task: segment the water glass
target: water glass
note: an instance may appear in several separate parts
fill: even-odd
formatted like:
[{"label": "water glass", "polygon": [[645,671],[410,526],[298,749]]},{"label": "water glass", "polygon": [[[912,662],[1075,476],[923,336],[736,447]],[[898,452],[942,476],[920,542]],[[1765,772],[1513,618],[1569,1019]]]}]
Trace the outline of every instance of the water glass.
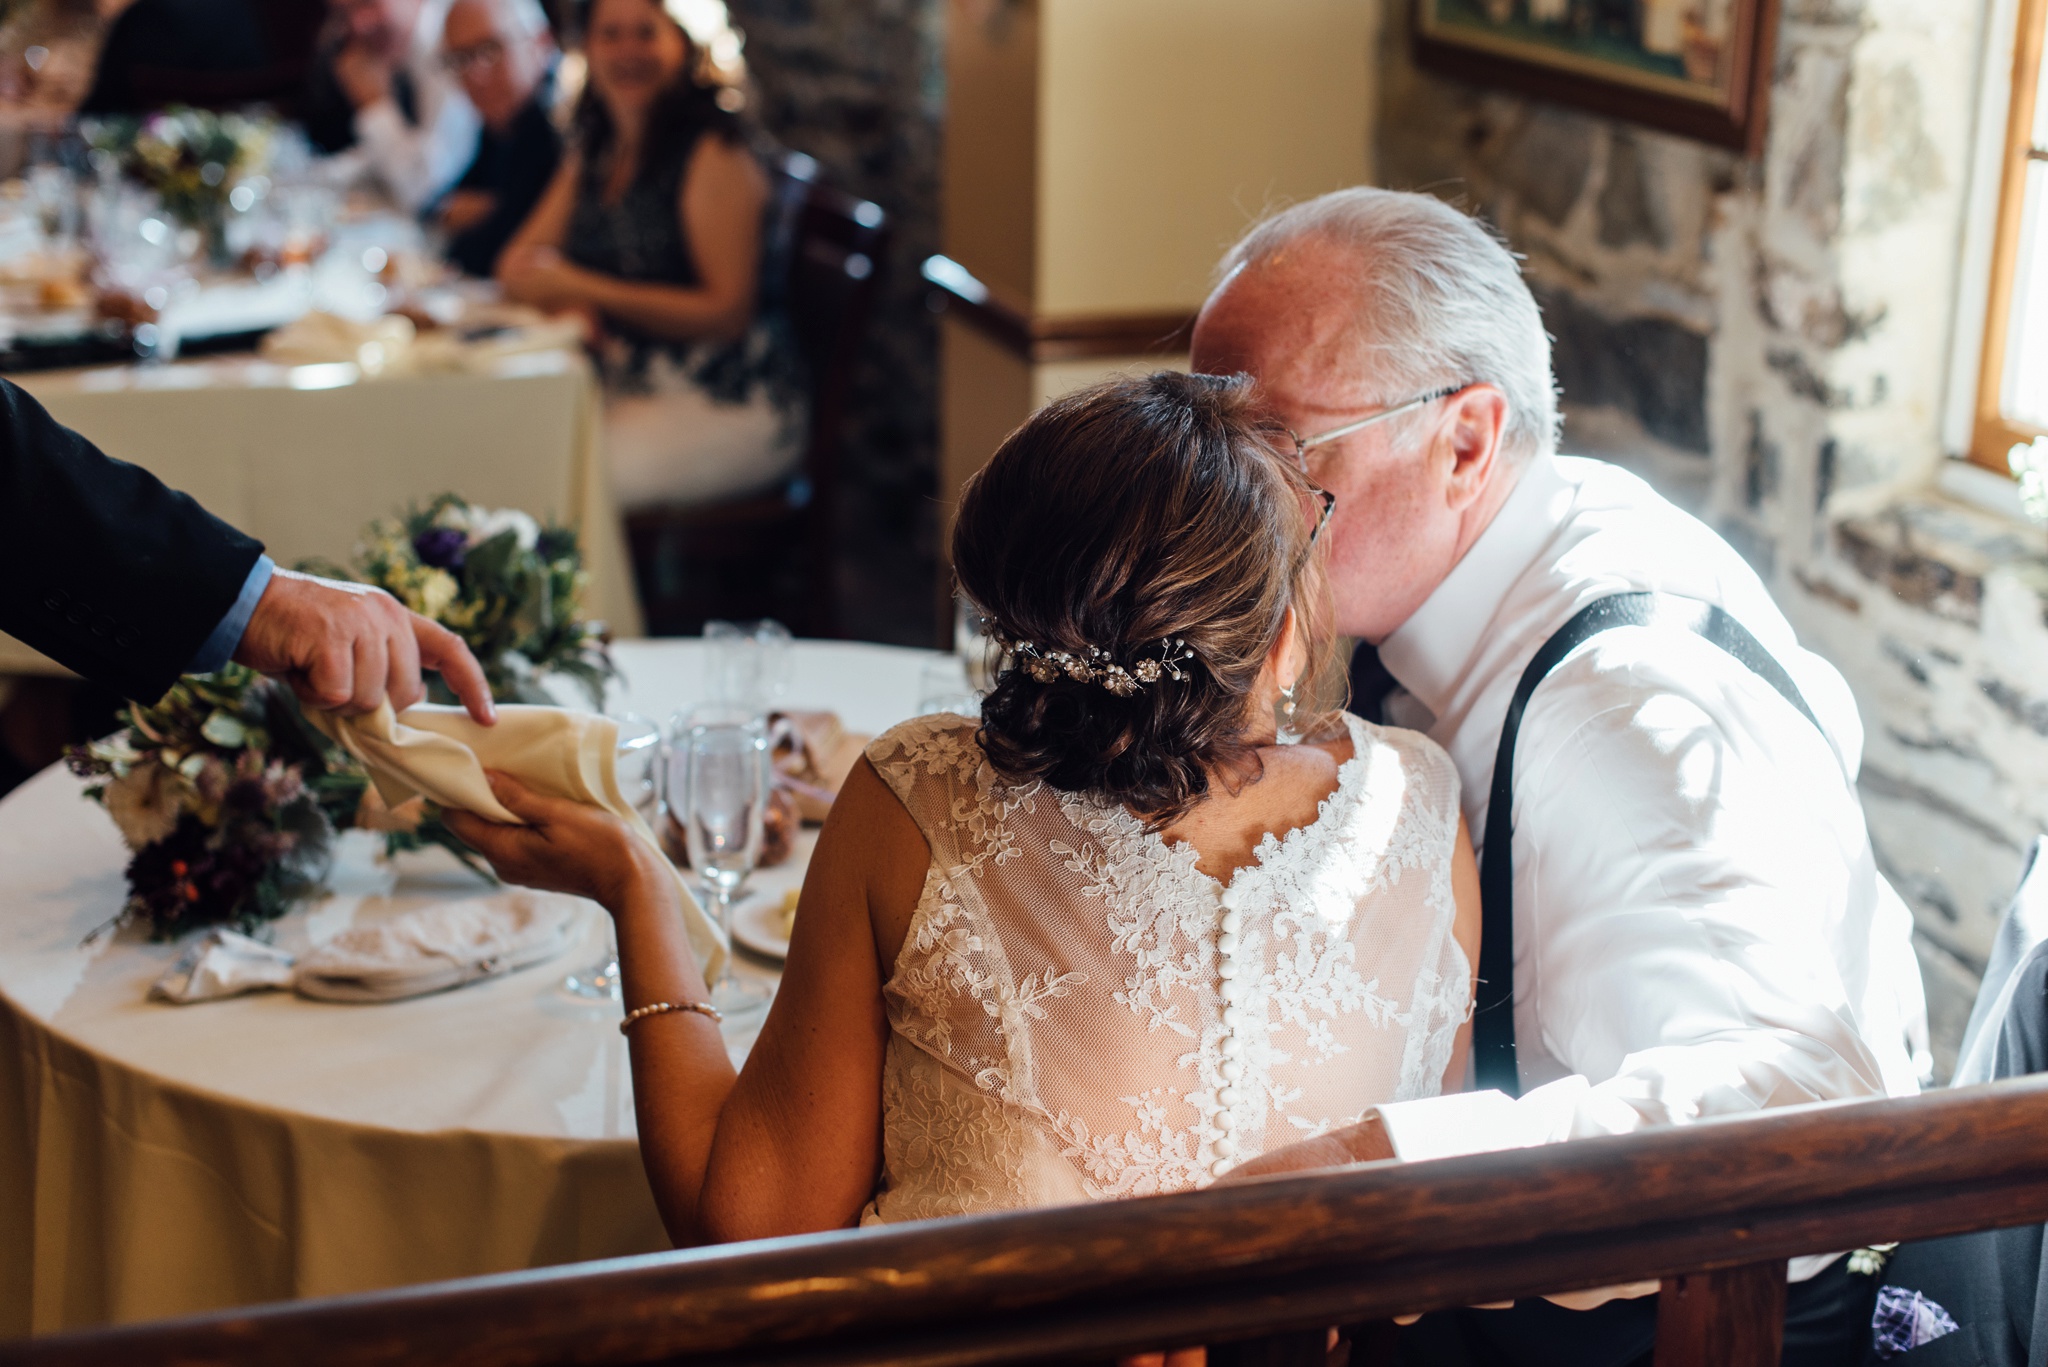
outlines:
[{"label": "water glass", "polygon": [[[767,730],[758,715],[747,709],[714,706],[691,713],[672,740],[667,797],[671,818],[681,823],[691,867],[714,901],[720,925],[730,938],[733,899],[753,871],[761,852],[770,775]],[[736,978],[729,958],[724,972],[712,990],[712,1004],[729,1018],[762,1009],[769,995],[765,985]]]},{"label": "water glass", "polygon": [[962,660],[950,656],[927,664],[921,668],[917,715],[952,713],[972,718],[980,715],[981,693],[971,685],[969,675]]},{"label": "water glass", "polygon": [[[623,797],[645,816],[654,808],[657,789],[657,763],[662,733],[650,720],[629,712],[616,715],[617,732],[614,757],[616,780]],[[572,972],[563,980],[562,989],[572,995],[590,1000],[623,1000],[623,987],[614,926],[607,917],[604,951],[598,959]]]},{"label": "water glass", "polygon": [[709,621],[705,626],[708,698],[713,702],[748,709],[758,713],[775,709],[787,692],[791,668],[792,638],[788,628],[770,618],[751,622]]}]

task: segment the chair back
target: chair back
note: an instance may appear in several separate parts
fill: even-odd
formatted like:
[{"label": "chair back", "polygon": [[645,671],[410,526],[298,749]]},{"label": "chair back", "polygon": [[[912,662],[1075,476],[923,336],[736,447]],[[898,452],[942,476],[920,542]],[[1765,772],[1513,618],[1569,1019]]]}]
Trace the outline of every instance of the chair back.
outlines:
[{"label": "chair back", "polygon": [[2026,858],[2017,889],[2002,920],[1958,1054],[1957,1068],[1951,1085],[1965,1085],[1991,1081],[1995,1073],[1999,1035],[2010,1007],[2018,968],[2048,937],[2048,835],[2037,837]]},{"label": "chair back", "polygon": [[838,458],[852,378],[862,336],[873,308],[891,230],[886,214],[878,205],[823,184],[814,158],[792,152],[779,169],[769,253],[780,256],[770,277],[779,277],[783,303],[808,371],[811,407],[806,467],[814,496],[828,498],[836,484]]}]

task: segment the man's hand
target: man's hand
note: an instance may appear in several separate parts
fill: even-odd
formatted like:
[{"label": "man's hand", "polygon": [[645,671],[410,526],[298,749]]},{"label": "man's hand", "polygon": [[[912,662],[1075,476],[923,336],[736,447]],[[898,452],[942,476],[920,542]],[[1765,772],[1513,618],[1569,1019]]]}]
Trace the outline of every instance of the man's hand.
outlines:
[{"label": "man's hand", "polygon": [[333,70],[337,85],[353,107],[359,111],[390,96],[393,68],[391,61],[359,41],[351,41],[344,44],[333,56]]},{"label": "man's hand", "polygon": [[423,699],[422,667],[436,670],[479,724],[493,724],[497,718],[483,671],[462,640],[443,627],[407,610],[383,590],[277,569],[269,581],[233,656],[238,663],[286,680],[303,701],[317,707],[354,714],[372,711],[387,698],[399,712]]},{"label": "man's hand", "polygon": [[1268,1152],[1231,1170],[1219,1180],[1218,1185],[1278,1174],[1331,1169],[1362,1163],[1398,1158],[1378,1112],[1374,1110],[1359,1123],[1310,1139],[1299,1141]]}]

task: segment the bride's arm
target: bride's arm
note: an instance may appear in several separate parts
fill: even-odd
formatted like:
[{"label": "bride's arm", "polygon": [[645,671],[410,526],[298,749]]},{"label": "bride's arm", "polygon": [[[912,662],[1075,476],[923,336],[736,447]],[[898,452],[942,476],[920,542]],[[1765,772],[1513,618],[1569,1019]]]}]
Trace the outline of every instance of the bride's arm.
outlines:
[{"label": "bride's arm", "polygon": [[930,850],[910,815],[864,757],[843,782],[807,870],[786,967],[775,1003],[727,1105],[713,1149],[700,1211],[707,1238],[724,1241],[842,1227],[853,1223],[872,1195],[881,1160],[881,1078],[888,1031],[881,992],[924,884]]},{"label": "bride's arm", "polygon": [[[782,988],[737,1083],[716,1024],[697,1012],[674,1012],[645,1018],[628,1032],[642,1160],[669,1234],[678,1245],[837,1228],[852,1223],[872,1193],[880,1155],[880,1077],[887,1027],[881,1004],[882,963],[892,962],[923,884],[929,849],[908,814],[864,759],[847,779],[810,861]],[[502,826],[462,813],[448,813],[449,824],[510,882],[588,896],[609,908],[617,925],[627,1009],[657,1002],[704,1002],[709,994],[686,940],[673,871],[614,818],[589,806],[542,797],[499,775],[491,776],[495,793],[526,826]]]},{"label": "bride's arm", "polygon": [[[1479,872],[1465,821],[1461,814],[1453,854],[1452,880],[1456,911],[1452,932],[1468,962],[1470,999],[1476,1001],[1482,922]],[[1455,1036],[1451,1060],[1443,1079],[1441,1090],[1446,1093],[1465,1090],[1473,1019],[1469,1013]]]}]

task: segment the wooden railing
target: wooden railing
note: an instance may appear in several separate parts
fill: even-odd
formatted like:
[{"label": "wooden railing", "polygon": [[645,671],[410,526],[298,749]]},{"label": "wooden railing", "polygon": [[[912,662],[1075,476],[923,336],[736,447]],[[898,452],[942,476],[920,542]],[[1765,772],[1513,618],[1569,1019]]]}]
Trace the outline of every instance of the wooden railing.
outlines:
[{"label": "wooden railing", "polygon": [[1661,1277],[1659,1366],[1757,1367],[1776,1362],[1786,1257],[2048,1220],[2048,1075],[1897,1101],[1792,1109],[1743,1119],[1424,1164],[1393,1164],[1256,1182],[1201,1193],[828,1234],[596,1263],[0,1344],[0,1364],[292,1364],[296,1367],[514,1367],[651,1362],[985,1364],[1110,1358],[1120,1352],[1206,1342],[1215,1359],[1275,1364],[1321,1362],[1324,1326],[1504,1298]]}]

